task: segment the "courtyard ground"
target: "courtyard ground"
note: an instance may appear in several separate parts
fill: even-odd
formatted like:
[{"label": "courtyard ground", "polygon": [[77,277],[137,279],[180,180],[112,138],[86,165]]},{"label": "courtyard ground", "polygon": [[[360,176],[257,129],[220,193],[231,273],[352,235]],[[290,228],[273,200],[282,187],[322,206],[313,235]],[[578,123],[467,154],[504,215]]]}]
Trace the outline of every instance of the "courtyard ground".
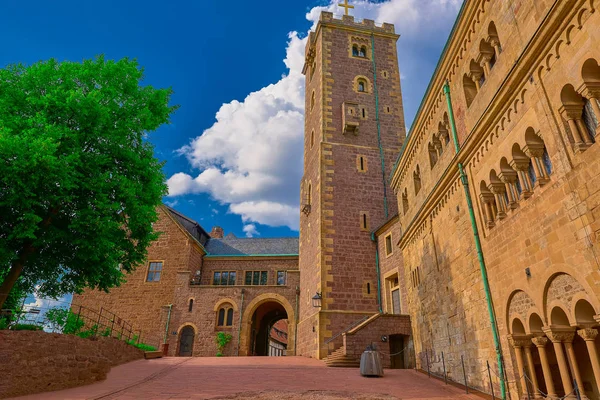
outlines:
[{"label": "courtyard ground", "polygon": [[369,378],[361,377],[358,369],[328,368],[320,361],[299,357],[230,357],[224,358],[167,358],[152,360],[139,360],[113,368],[105,381],[82,387],[23,397],[18,399],[52,400],[87,399],[228,399],[303,400],[358,399],[365,400],[418,399],[482,399],[474,395],[466,395],[464,391],[412,370],[385,370],[384,378]]}]

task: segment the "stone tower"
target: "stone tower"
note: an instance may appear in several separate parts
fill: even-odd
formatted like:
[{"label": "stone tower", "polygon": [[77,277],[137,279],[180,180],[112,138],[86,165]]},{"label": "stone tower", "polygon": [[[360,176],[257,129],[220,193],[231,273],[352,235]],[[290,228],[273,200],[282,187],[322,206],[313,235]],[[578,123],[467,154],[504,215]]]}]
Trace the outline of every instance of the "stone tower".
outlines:
[{"label": "stone tower", "polygon": [[[305,53],[306,99],[304,159],[304,175],[301,184],[300,255],[301,284],[300,313],[298,329],[298,354],[322,358],[341,344],[341,336],[335,337],[353,324],[378,312],[378,280],[375,243],[371,239],[371,232],[398,212],[396,197],[389,189],[388,178],[405,138],[405,129],[396,46],[398,37],[392,24],[377,25],[371,20],[356,22],[351,15],[338,20],[330,12],[323,12],[315,31],[310,33]],[[322,295],[322,306],[316,309],[310,300],[317,292]]]}]

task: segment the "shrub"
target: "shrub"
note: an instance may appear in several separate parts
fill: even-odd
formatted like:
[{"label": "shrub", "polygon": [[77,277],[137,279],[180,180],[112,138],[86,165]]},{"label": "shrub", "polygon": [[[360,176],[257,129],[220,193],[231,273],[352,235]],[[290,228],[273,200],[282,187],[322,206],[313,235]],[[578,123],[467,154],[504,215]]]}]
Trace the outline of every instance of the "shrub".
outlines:
[{"label": "shrub", "polygon": [[218,332],[215,341],[217,345],[217,351],[216,356],[218,357],[222,357],[223,355],[223,351],[225,347],[232,339],[232,335],[222,332]]},{"label": "shrub", "polygon": [[65,334],[78,334],[84,326],[84,321],[79,318],[77,314],[73,313],[70,309],[58,308],[54,308],[47,311],[45,315],[53,330],[54,331],[60,331]]},{"label": "shrub", "polygon": [[9,322],[8,320],[4,318],[0,318],[0,330],[4,330],[8,329]]},{"label": "shrub", "polygon": [[157,349],[156,347],[142,343],[136,343],[139,337],[139,335],[134,335],[130,340],[126,341],[126,343],[144,351],[156,351]]},{"label": "shrub", "polygon": [[78,336],[82,338],[89,338],[96,335],[98,329],[98,325],[95,325],[90,328],[90,329],[83,331],[75,333]]},{"label": "shrub", "polygon": [[15,331],[24,330],[35,331],[39,331],[43,330],[43,327],[39,325],[35,324],[19,323],[20,324],[16,324],[11,327],[11,330],[17,330]]}]

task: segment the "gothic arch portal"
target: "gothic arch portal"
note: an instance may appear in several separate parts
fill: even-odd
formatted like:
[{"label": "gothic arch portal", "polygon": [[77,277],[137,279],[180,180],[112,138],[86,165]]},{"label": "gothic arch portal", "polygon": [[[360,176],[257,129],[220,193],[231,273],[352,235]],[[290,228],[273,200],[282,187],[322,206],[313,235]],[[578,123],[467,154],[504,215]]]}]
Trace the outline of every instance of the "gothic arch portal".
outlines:
[{"label": "gothic arch portal", "polygon": [[256,311],[262,306],[272,303],[280,306],[284,309],[287,316],[288,324],[288,355],[293,355],[295,350],[296,315],[292,306],[286,298],[276,293],[265,293],[256,297],[244,308],[240,333],[239,356],[247,356],[251,354],[251,341],[253,317]]}]

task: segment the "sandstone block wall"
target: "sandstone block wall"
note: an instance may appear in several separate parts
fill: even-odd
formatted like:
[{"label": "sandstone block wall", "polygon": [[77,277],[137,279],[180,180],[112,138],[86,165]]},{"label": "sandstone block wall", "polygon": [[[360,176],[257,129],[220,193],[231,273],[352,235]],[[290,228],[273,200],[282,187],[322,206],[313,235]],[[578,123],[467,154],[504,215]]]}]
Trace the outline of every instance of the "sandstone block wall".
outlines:
[{"label": "sandstone block wall", "polygon": [[[111,289],[109,294],[99,291],[86,290],[82,295],[73,295],[74,312],[78,312],[76,306],[80,305],[97,311],[102,307],[115,314],[132,325],[136,331],[141,330],[142,334],[141,339],[146,343],[157,347],[161,345],[168,314],[168,305],[173,303],[174,289],[178,271],[194,271],[201,268],[201,251],[163,209],[159,207],[159,219],[154,225],[155,230],[162,232],[160,238],[151,244],[148,250],[148,261],[126,276],[126,281],[120,286]],[[148,266],[150,261],[163,261],[163,266],[160,281],[156,282],[146,282]]]},{"label": "sandstone block wall", "polygon": [[42,392],[51,391],[89,384],[105,379],[111,367],[135,360],[143,358],[143,351],[114,338],[83,339],[73,335],[54,334],[36,331],[0,331],[0,377],[0,398],[13,397]]},{"label": "sandstone block wall", "polygon": [[[363,327],[360,327],[345,334],[343,340],[345,348],[345,354],[352,357],[359,358],[369,345],[374,345],[377,351],[381,353],[384,368],[391,368],[391,360],[390,355],[395,354],[402,350],[397,350],[392,347],[390,335],[402,335],[404,340],[404,352],[400,355],[404,362],[404,368],[414,368],[414,350],[412,342],[409,337],[412,335],[410,317],[406,315],[382,315]],[[387,341],[381,341],[384,335]]]}]

